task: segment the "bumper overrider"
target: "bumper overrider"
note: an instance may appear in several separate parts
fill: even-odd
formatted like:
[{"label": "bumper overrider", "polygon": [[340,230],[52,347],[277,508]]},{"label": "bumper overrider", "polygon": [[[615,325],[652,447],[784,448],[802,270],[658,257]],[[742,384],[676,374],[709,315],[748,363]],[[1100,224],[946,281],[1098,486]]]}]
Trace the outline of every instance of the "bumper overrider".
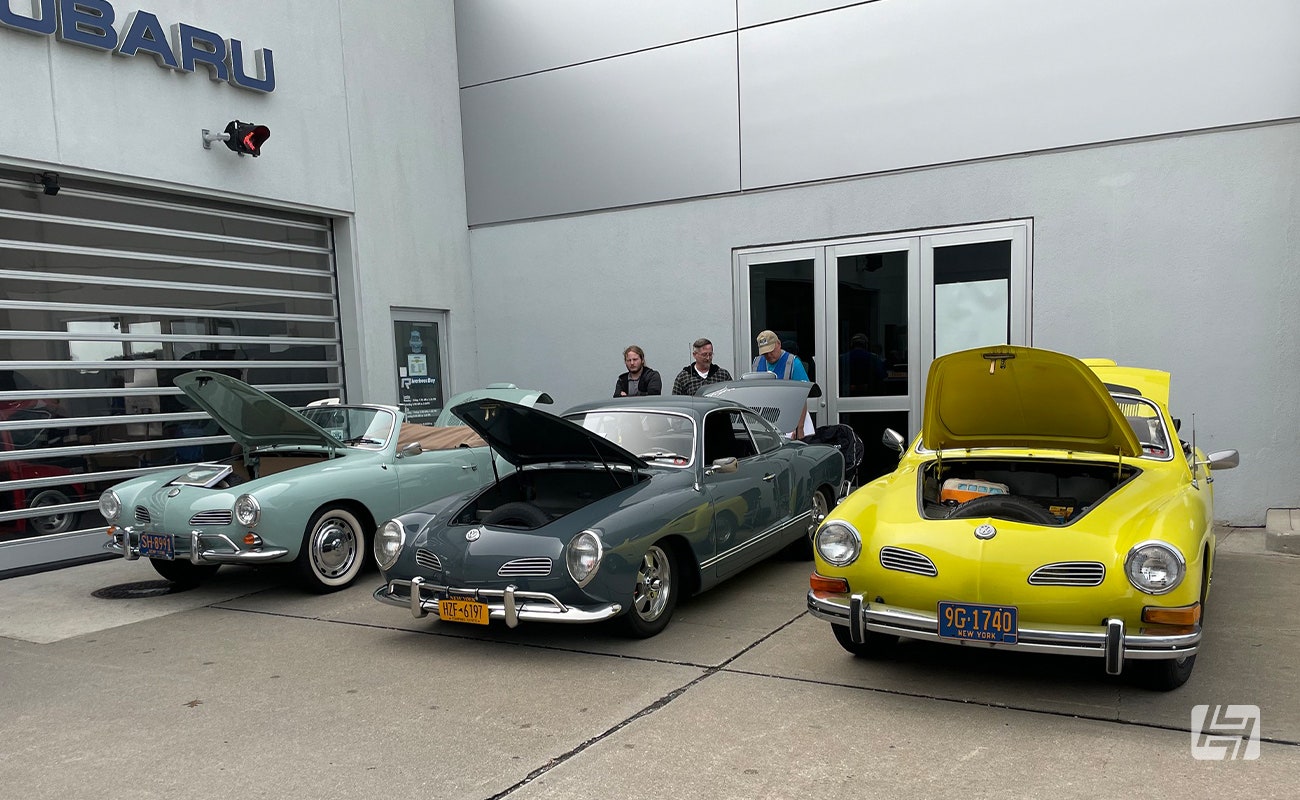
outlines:
[{"label": "bumper overrider", "polygon": [[[248,564],[272,561],[287,556],[289,551],[285,548],[261,546],[251,549],[241,547],[225,534],[192,530],[188,536],[175,535],[175,560],[187,560],[195,564]],[[103,549],[121,555],[127,560],[136,560],[140,558],[139,539],[141,533],[149,533],[130,527],[118,527],[111,530],[109,541],[104,544]]]},{"label": "bumper overrider", "polygon": [[1045,625],[1034,628],[1018,628],[1016,643],[981,642],[941,638],[938,634],[938,614],[866,602],[862,594],[838,595],[810,590],[807,597],[808,610],[814,616],[835,624],[849,627],[852,641],[863,642],[867,631],[914,639],[1063,655],[1098,657],[1104,658],[1107,674],[1120,675],[1125,660],[1160,660],[1186,657],[1196,653],[1201,636],[1200,627],[1191,633],[1169,634],[1128,633],[1123,619],[1110,618],[1098,626]]},{"label": "bumper overrider", "polygon": [[550,593],[521,590],[511,584],[502,589],[465,589],[430,583],[418,576],[409,580],[393,578],[374,592],[374,598],[383,603],[409,609],[414,617],[421,618],[432,612],[437,616],[439,599],[469,599],[488,605],[490,619],[504,620],[509,627],[516,627],[520,621],[562,623],[589,623],[607,620],[617,615],[623,610],[620,604],[612,603],[586,607],[569,606]]}]

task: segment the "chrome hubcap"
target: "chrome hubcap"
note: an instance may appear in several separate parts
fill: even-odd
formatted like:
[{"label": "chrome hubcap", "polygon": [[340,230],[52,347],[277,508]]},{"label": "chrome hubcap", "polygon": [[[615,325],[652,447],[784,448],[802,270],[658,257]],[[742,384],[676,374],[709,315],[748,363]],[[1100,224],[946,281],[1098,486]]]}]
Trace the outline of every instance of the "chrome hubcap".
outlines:
[{"label": "chrome hubcap", "polygon": [[637,574],[632,603],[633,611],[643,620],[649,622],[656,620],[664,611],[672,590],[670,566],[667,554],[659,546],[652,546],[643,558]]},{"label": "chrome hubcap", "polygon": [[319,572],[326,578],[336,578],[346,573],[352,565],[356,557],[357,545],[357,537],[351,526],[338,519],[328,519],[317,528],[313,537],[312,558]]}]

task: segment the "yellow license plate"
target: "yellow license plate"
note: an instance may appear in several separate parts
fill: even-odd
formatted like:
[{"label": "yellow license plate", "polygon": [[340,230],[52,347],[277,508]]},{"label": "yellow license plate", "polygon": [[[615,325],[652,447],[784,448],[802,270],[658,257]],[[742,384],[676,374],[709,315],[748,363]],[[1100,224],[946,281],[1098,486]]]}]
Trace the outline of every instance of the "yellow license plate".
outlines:
[{"label": "yellow license plate", "polygon": [[489,624],[490,612],[487,604],[475,601],[456,599],[440,599],[439,604],[439,618],[444,621],[448,621],[484,625]]}]

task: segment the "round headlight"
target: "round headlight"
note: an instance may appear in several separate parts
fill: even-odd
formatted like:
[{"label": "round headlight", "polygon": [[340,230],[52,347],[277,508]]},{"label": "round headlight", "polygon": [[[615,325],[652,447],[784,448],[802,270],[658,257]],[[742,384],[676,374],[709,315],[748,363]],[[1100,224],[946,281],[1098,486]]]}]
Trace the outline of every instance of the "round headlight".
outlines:
[{"label": "round headlight", "polygon": [[257,525],[260,519],[260,506],[255,498],[248,494],[242,494],[236,500],[234,506],[234,516],[237,523],[245,527],[253,527]]},{"label": "round headlight", "polygon": [[99,511],[106,521],[111,523],[117,521],[122,509],[120,499],[112,489],[108,489],[103,492],[99,499]]},{"label": "round headlight", "polygon": [[834,520],[824,524],[816,533],[815,542],[817,551],[824,560],[835,566],[845,566],[856,560],[861,552],[861,541],[858,532],[850,525],[842,521]]},{"label": "round headlight", "polygon": [[570,575],[580,588],[585,586],[596,574],[603,556],[603,546],[597,531],[591,530],[583,530],[571,540],[566,550],[566,564]]},{"label": "round headlight", "polygon": [[1125,568],[1128,579],[1140,591],[1154,595],[1164,594],[1174,589],[1181,583],[1186,571],[1185,559],[1177,549],[1165,543],[1159,542],[1144,542],[1132,548],[1126,558]]},{"label": "round headlight", "polygon": [[373,553],[380,569],[386,571],[392,567],[396,562],[403,546],[405,535],[404,527],[396,520],[388,520],[379,529],[374,537]]}]

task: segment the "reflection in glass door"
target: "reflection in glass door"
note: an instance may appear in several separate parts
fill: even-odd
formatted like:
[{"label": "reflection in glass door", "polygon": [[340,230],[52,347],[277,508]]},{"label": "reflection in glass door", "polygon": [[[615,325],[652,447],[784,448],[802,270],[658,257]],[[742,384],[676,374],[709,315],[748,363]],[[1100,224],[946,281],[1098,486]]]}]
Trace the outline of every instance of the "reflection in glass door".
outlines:
[{"label": "reflection in glass door", "polygon": [[755,354],[754,339],[760,330],[771,329],[806,363],[810,377],[822,387],[823,396],[809,403],[818,425],[851,424],[866,445],[867,453],[857,475],[859,483],[894,469],[898,455],[881,444],[882,431],[890,427],[910,439],[919,432],[927,372],[935,357],[963,349],[1001,343],[1030,345],[1030,221],[1024,220],[813,244],[784,249],[737,251],[736,352],[742,374],[750,368]]}]

